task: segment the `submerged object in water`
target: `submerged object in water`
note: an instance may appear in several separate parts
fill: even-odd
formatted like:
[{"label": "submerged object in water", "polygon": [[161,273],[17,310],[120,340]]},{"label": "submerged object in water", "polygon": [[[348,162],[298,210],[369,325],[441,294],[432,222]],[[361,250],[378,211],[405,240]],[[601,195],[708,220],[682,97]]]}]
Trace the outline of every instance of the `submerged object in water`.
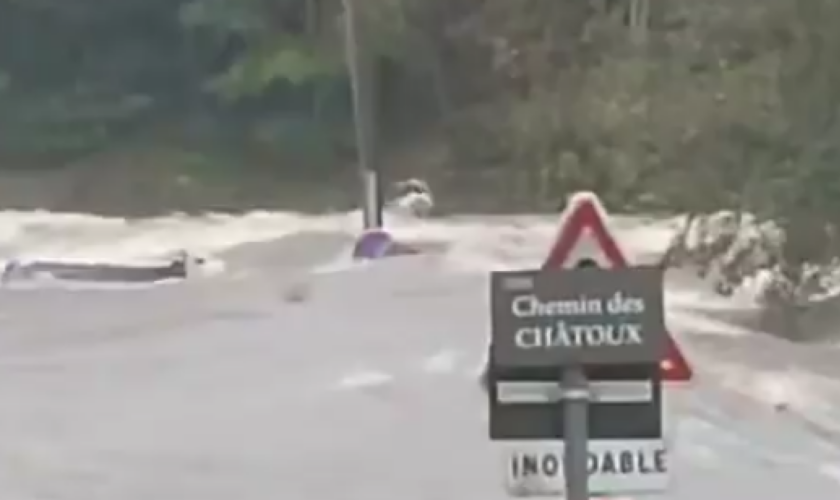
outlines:
[{"label": "submerged object in water", "polygon": [[190,274],[190,268],[205,263],[203,258],[193,256],[183,250],[168,263],[157,265],[137,265],[94,262],[71,262],[56,260],[38,260],[27,262],[16,260],[11,260],[6,264],[0,277],[0,282],[5,284],[17,280],[28,280],[42,278],[69,281],[109,282],[120,283],[135,283],[154,282],[175,279],[185,279]]},{"label": "submerged object in water", "polygon": [[398,242],[386,231],[382,229],[373,229],[366,231],[357,239],[353,249],[353,258],[361,260],[371,260],[389,257],[405,255],[412,255],[420,253],[418,250],[411,246]]}]

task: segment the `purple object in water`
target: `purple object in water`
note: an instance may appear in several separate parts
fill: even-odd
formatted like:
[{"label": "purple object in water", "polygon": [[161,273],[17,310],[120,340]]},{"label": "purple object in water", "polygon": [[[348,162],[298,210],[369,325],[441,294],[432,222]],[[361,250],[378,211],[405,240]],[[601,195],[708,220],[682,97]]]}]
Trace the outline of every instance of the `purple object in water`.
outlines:
[{"label": "purple object in water", "polygon": [[353,258],[369,260],[378,259],[389,257],[420,254],[419,250],[409,245],[396,241],[392,237],[386,230],[379,229],[365,231],[357,240],[353,252]]},{"label": "purple object in water", "polygon": [[357,240],[353,250],[353,258],[358,259],[377,259],[386,257],[392,254],[392,248],[394,241],[389,233],[380,229],[377,229],[364,232]]}]

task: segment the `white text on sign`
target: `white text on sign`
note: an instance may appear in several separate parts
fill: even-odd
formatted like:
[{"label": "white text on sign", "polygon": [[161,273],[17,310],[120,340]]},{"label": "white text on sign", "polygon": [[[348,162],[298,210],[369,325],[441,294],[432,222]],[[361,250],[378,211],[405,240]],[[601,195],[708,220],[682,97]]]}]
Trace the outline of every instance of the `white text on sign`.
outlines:
[{"label": "white text on sign", "polygon": [[[597,347],[603,346],[618,347],[643,344],[641,325],[632,323],[610,324],[570,325],[564,321],[559,321],[552,327],[523,327],[515,332],[515,341],[517,348],[526,349],[563,347],[562,348]],[[581,297],[574,299],[547,301],[541,301],[534,295],[522,295],[515,297],[511,303],[513,315],[520,318],[564,316],[602,315],[606,313],[611,315],[640,314],[645,311],[645,303],[641,298],[624,296],[620,291],[606,300],[597,298]]]},{"label": "white text on sign", "polygon": [[511,304],[513,314],[517,317],[524,318],[542,316],[595,315],[602,315],[605,311],[610,314],[642,314],[645,310],[645,304],[642,298],[625,296],[619,291],[608,299],[581,297],[574,299],[547,301],[541,301],[536,295],[521,295],[514,298]]},{"label": "white text on sign", "polygon": [[641,325],[635,324],[603,325],[568,325],[560,320],[552,327],[526,327],[518,329],[515,334],[515,343],[518,348],[525,349],[561,347],[565,348],[610,346],[618,347],[643,344],[641,333]]},{"label": "white text on sign", "polygon": [[[666,489],[668,475],[667,450],[662,440],[600,440],[590,442],[588,461],[589,485],[591,491],[598,494],[655,492]],[[553,495],[562,494],[565,488],[562,444],[529,443],[527,444],[507,444],[506,462],[507,472],[507,488],[511,494],[518,496]]]}]

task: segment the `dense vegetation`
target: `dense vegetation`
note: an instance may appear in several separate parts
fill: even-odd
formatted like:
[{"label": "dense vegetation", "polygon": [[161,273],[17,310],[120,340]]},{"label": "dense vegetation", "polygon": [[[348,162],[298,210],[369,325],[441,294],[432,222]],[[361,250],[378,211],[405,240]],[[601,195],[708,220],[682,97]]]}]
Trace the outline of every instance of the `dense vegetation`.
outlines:
[{"label": "dense vegetation", "polygon": [[[840,130],[840,67],[835,60],[840,51],[840,3],[832,0],[591,0],[587,3],[533,0],[359,0],[365,30],[361,41],[374,55],[380,142],[390,155],[386,168],[428,177],[436,187],[478,192],[495,207],[553,208],[564,191],[579,188],[597,189],[613,204],[629,208],[702,210],[723,206],[822,222],[810,229],[820,233],[840,205]],[[0,163],[4,168],[66,165],[103,149],[162,141],[245,164],[259,157],[287,177],[320,177],[348,167],[353,157],[352,113],[344,47],[341,0],[0,0]]]}]

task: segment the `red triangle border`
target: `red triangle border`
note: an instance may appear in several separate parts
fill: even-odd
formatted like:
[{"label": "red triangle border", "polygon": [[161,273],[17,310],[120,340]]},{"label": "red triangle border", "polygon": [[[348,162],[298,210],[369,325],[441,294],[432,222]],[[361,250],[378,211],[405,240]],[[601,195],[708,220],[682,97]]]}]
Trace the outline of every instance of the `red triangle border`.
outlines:
[{"label": "red triangle border", "polygon": [[[604,212],[593,195],[580,199],[573,199],[568,209],[569,213],[563,222],[558,235],[542,267],[544,269],[558,268],[563,267],[586,229],[590,230],[597,243],[614,268],[628,267],[629,263],[614,237],[607,227],[606,222],[602,216]],[[668,341],[665,358],[661,363],[663,381],[670,382],[689,382],[693,377],[693,370],[672,335],[668,332]]]}]

